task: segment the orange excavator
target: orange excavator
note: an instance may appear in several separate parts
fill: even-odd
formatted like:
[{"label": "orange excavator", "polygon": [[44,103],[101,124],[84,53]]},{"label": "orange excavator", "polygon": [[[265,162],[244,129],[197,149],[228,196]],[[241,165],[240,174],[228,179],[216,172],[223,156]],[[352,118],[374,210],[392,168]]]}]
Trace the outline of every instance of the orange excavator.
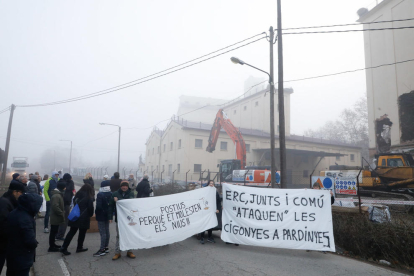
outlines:
[{"label": "orange excavator", "polygon": [[237,159],[240,163],[239,169],[244,169],[246,165],[246,147],[245,142],[240,131],[235,127],[222,109],[220,109],[217,114],[214,124],[211,131],[206,150],[211,153],[215,150],[221,128],[223,128],[232,140],[236,147],[236,153]]},{"label": "orange excavator", "polygon": [[211,153],[215,150],[221,128],[223,128],[236,146],[236,159],[221,160],[219,165],[221,180],[224,181],[236,184],[252,186],[268,186],[270,179],[270,167],[246,167],[246,145],[242,135],[238,128],[235,127],[222,109],[220,109],[217,114],[214,124],[211,130],[207,148],[205,150]]}]

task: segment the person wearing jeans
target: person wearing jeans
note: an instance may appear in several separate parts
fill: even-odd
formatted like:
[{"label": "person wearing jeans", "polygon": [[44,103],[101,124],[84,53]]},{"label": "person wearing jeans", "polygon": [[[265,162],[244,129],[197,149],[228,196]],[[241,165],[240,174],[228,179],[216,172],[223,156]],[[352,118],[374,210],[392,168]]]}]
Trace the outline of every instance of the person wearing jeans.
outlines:
[{"label": "person wearing jeans", "polygon": [[101,239],[101,243],[100,248],[93,256],[97,257],[106,255],[109,251],[108,247],[110,238],[108,213],[109,205],[112,195],[110,187],[110,182],[105,180],[101,184],[101,188],[99,189],[99,193],[97,194],[95,214],[98,222],[98,226]]}]

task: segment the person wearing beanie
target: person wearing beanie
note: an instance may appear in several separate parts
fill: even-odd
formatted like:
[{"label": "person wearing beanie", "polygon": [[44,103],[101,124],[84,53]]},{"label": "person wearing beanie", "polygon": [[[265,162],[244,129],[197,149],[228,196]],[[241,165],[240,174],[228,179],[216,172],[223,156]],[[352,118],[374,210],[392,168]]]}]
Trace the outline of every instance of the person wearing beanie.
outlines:
[{"label": "person wearing beanie", "polygon": [[95,211],[96,219],[98,222],[98,227],[101,239],[101,243],[100,248],[93,256],[97,257],[106,255],[109,251],[109,242],[110,238],[109,223],[108,215],[109,203],[111,199],[112,193],[110,187],[110,181],[107,180],[109,177],[105,175],[98,193],[96,199],[96,207]]},{"label": "person wearing beanie", "polygon": [[65,184],[66,188],[63,196],[64,204],[65,218],[65,222],[59,225],[59,229],[57,234],[56,235],[56,240],[64,241],[64,239],[68,223],[68,217],[70,213],[70,207],[72,203],[72,199],[76,192],[74,183],[72,179],[72,177],[69,173],[65,173],[62,179],[60,179],[58,183],[61,182]]},{"label": "person wearing beanie", "polygon": [[6,252],[8,239],[8,235],[6,231],[7,227],[7,217],[10,212],[16,208],[18,204],[17,199],[23,194],[25,190],[24,186],[20,182],[15,183],[11,182],[9,186],[8,190],[0,199],[0,275],[4,265],[6,257]]},{"label": "person wearing beanie", "polygon": [[53,171],[52,176],[51,178],[50,178],[45,182],[43,190],[44,190],[44,195],[46,202],[46,212],[44,220],[44,233],[49,233],[49,229],[48,227],[49,223],[50,209],[50,200],[51,194],[49,193],[55,189],[56,189],[58,181],[59,181],[59,174],[57,171]]},{"label": "person wearing beanie", "polygon": [[60,247],[60,246],[56,245],[55,240],[57,232],[58,234],[59,225],[65,223],[65,218],[64,201],[63,197],[66,186],[65,182],[59,180],[56,188],[49,194],[51,195],[50,202],[51,207],[50,212],[50,220],[51,228],[49,236],[49,247],[48,252],[58,252]]},{"label": "person wearing beanie", "polygon": [[[112,260],[116,260],[120,258],[121,257],[121,253],[119,243],[119,231],[117,222],[116,203],[119,200],[130,199],[134,198],[134,194],[130,188],[129,189],[129,184],[128,180],[122,180],[120,184],[120,186],[119,190],[113,193],[112,194],[111,199],[109,204],[108,215],[109,222],[112,223],[114,211],[115,212],[116,232],[116,243],[115,254]],[[133,251],[129,250],[127,252],[127,257],[131,258],[135,258],[136,256],[131,252]]]},{"label": "person wearing beanie", "polygon": [[107,186],[111,185],[110,184],[109,176],[108,175],[104,175],[103,180],[101,183],[101,187]]}]

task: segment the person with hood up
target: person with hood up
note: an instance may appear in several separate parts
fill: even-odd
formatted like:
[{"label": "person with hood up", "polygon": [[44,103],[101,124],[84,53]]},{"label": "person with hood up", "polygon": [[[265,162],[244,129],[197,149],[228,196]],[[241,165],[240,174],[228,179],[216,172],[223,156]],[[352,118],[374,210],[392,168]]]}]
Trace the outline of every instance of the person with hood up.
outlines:
[{"label": "person with hood up", "polygon": [[50,192],[57,188],[57,183],[59,180],[59,174],[57,171],[53,171],[52,176],[52,177],[47,180],[44,185],[43,189],[46,202],[46,213],[44,219],[44,233],[49,233],[49,225],[50,207],[51,209],[50,200]]},{"label": "person with hood up", "polygon": [[[120,258],[121,254],[119,242],[119,231],[117,221],[117,219],[116,204],[118,200],[130,199],[134,198],[134,194],[130,188],[129,187],[129,182],[126,180],[122,180],[119,190],[113,193],[112,194],[111,199],[109,204],[108,215],[109,222],[112,223],[114,211],[115,212],[116,232],[116,243],[115,254],[112,260],[116,260]],[[129,258],[133,258],[137,257],[132,253],[131,249],[127,251],[127,255]]]},{"label": "person with hood up", "polygon": [[57,234],[56,236],[56,240],[60,240],[63,241],[64,239],[68,223],[68,217],[70,213],[70,207],[72,203],[72,199],[76,192],[74,183],[72,179],[72,176],[68,173],[63,174],[63,178],[59,180],[58,185],[60,181],[61,182],[65,184],[66,188],[63,196],[64,204],[64,212],[65,222],[59,225],[59,229]]},{"label": "person with hood up", "polygon": [[140,198],[149,197],[151,192],[153,192],[153,191],[150,186],[149,179],[148,181],[149,177],[146,173],[143,177],[143,178],[137,186],[136,190],[137,192],[137,198]]},{"label": "person with hood up", "polygon": [[36,224],[34,217],[38,212],[42,204],[42,199],[40,195],[27,193],[22,195],[18,198],[18,204],[17,208],[10,212],[7,218],[8,223],[7,228],[8,238],[8,242],[6,254],[7,266],[7,271],[6,275],[29,275],[29,271],[35,260],[35,250],[38,243],[36,239]]},{"label": "person with hood up", "polygon": [[104,175],[103,177],[103,181],[101,183],[101,188],[106,186],[110,186],[110,182],[109,177],[108,175]]},{"label": "person with hood up", "polygon": [[120,176],[119,172],[115,172],[113,176],[113,178],[111,178],[110,183],[111,192],[113,193],[119,190],[120,189],[120,185],[122,181],[120,178]]},{"label": "person with hood up", "polygon": [[31,175],[30,180],[30,181],[27,186],[26,191],[28,193],[40,194],[39,193],[38,187],[36,183],[37,179],[37,175]]},{"label": "person with hood up", "polygon": [[57,232],[58,234],[59,225],[65,223],[64,196],[64,192],[66,188],[66,183],[61,178],[57,184],[57,188],[50,192],[51,197],[50,201],[51,207],[50,216],[50,220],[51,228],[49,236],[49,247],[48,252],[58,252],[61,246],[56,245],[55,240]]},{"label": "person with hood up", "polygon": [[12,179],[10,184],[13,183],[21,183],[19,180],[20,173],[19,175],[19,173],[15,173],[12,175]]},{"label": "person with hood up", "polygon": [[78,204],[80,211],[80,217],[75,221],[69,221],[67,225],[71,228],[65,238],[64,242],[60,250],[64,255],[69,255],[71,254],[67,249],[71,241],[78,230],[79,230],[76,253],[84,252],[88,250],[88,248],[84,248],[83,245],[86,233],[86,232],[90,227],[90,217],[92,217],[94,213],[93,199],[93,195],[94,191],[91,185],[85,183],[81,188],[76,194],[74,198],[74,204]]},{"label": "person with hood up", "polygon": [[133,188],[134,188],[136,183],[134,177],[134,175],[133,174],[129,174],[128,180],[129,184],[130,187]]},{"label": "person with hood up", "polygon": [[10,212],[16,208],[18,204],[17,199],[23,194],[25,190],[24,186],[20,183],[10,183],[8,190],[0,199],[0,275],[6,259],[6,252],[8,239],[8,235],[6,231],[7,229],[7,217]]},{"label": "person with hood up", "polygon": [[[93,256],[97,257],[106,255],[109,251],[109,242],[110,238],[109,223],[108,215],[109,203],[111,199],[112,195],[110,188],[110,184],[109,181],[103,181],[97,195],[96,202],[96,210],[95,208],[96,219],[98,222],[98,227],[101,239],[101,243],[100,248]],[[107,174],[104,178],[108,178]]]}]

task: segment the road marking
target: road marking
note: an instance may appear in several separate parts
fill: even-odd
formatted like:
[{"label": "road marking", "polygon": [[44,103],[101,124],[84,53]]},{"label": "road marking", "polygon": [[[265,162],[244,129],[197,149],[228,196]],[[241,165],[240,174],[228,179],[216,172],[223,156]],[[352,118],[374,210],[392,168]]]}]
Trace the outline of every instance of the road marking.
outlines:
[{"label": "road marking", "polygon": [[70,276],[70,274],[65,264],[63,259],[59,259],[58,261],[60,265],[64,276]]}]

